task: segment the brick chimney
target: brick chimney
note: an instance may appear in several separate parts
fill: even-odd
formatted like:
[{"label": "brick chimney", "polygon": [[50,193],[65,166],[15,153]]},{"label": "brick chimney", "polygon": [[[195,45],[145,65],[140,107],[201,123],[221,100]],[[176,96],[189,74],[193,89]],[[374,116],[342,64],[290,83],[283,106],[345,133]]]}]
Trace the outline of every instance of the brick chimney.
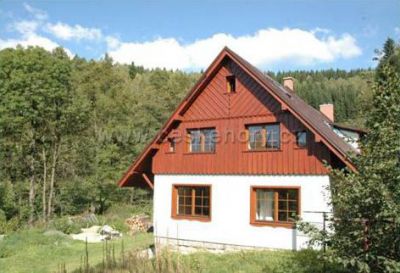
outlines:
[{"label": "brick chimney", "polygon": [[327,104],[322,104],[318,107],[320,108],[320,112],[326,116],[327,118],[333,122],[334,122],[334,105],[331,103]]},{"label": "brick chimney", "polygon": [[288,89],[294,92],[294,78],[292,77],[284,77],[283,80],[283,86]]}]

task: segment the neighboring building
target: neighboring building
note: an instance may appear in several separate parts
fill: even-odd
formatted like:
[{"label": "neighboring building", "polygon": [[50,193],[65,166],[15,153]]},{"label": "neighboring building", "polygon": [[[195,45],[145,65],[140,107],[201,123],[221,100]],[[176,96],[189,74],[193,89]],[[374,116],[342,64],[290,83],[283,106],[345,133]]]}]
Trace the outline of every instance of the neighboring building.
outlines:
[{"label": "neighboring building", "polygon": [[358,139],[361,131],[333,124],[333,105],[321,105],[324,114],[308,105],[294,93],[293,78],[285,78],[282,86],[255,68],[228,48],[224,48],[156,136],[138,157],[118,184],[122,187],[149,187],[154,190],[154,233],[157,243],[164,244],[224,249],[233,247],[291,249],[300,249],[308,239],[295,229],[294,223],[298,217],[322,226],[322,212],[329,212],[329,177],[325,162],[335,168],[355,169],[347,155],[358,152],[356,148],[349,144],[342,132],[352,132],[354,139]]}]

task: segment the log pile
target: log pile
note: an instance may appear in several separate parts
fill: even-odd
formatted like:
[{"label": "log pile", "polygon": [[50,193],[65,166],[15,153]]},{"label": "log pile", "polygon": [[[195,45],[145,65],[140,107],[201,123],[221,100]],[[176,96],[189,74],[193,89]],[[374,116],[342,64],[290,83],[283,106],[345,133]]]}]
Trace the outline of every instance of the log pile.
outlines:
[{"label": "log pile", "polygon": [[125,223],[129,226],[130,232],[128,232],[132,235],[141,232],[146,232],[151,228],[152,224],[151,218],[149,216],[142,214],[143,215],[139,215],[133,216],[125,220]]}]

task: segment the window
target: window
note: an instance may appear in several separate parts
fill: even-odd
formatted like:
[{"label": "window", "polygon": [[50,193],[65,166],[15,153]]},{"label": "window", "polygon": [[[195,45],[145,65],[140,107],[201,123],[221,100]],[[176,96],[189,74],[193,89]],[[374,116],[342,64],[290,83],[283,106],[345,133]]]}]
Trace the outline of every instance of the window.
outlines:
[{"label": "window", "polygon": [[300,213],[300,189],[295,187],[291,188],[258,187],[252,187],[251,192],[251,224],[270,225],[292,227]]},{"label": "window", "polygon": [[226,77],[227,87],[227,93],[237,92],[236,91],[236,80],[234,75],[230,75]]},{"label": "window", "polygon": [[211,187],[207,185],[173,185],[172,208],[172,217],[180,219],[191,219],[209,221],[211,214]]},{"label": "window", "polygon": [[168,141],[169,145],[168,150],[168,152],[173,153],[176,151],[176,139],[174,138],[169,138]]},{"label": "window", "polygon": [[216,135],[215,129],[195,129],[191,130],[188,130],[189,139],[189,152],[195,153],[208,152],[215,152],[215,133]]},{"label": "window", "polygon": [[280,128],[279,124],[275,123],[274,124],[252,125],[247,127],[249,135],[249,150],[277,149],[281,148],[280,147]]},{"label": "window", "polygon": [[296,132],[296,142],[297,146],[302,148],[306,147],[307,143],[307,135],[306,131],[298,131],[300,132]]}]

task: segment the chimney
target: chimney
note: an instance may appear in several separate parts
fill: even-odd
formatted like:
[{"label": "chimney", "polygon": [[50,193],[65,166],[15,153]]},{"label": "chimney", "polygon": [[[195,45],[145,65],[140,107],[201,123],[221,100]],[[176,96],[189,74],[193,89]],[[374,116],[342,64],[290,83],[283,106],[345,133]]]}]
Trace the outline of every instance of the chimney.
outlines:
[{"label": "chimney", "polygon": [[331,103],[327,104],[322,104],[318,107],[320,107],[320,112],[326,116],[327,118],[333,122],[334,122],[334,105]]},{"label": "chimney", "polygon": [[284,77],[283,80],[283,86],[288,89],[294,92],[294,78],[292,77]]}]

